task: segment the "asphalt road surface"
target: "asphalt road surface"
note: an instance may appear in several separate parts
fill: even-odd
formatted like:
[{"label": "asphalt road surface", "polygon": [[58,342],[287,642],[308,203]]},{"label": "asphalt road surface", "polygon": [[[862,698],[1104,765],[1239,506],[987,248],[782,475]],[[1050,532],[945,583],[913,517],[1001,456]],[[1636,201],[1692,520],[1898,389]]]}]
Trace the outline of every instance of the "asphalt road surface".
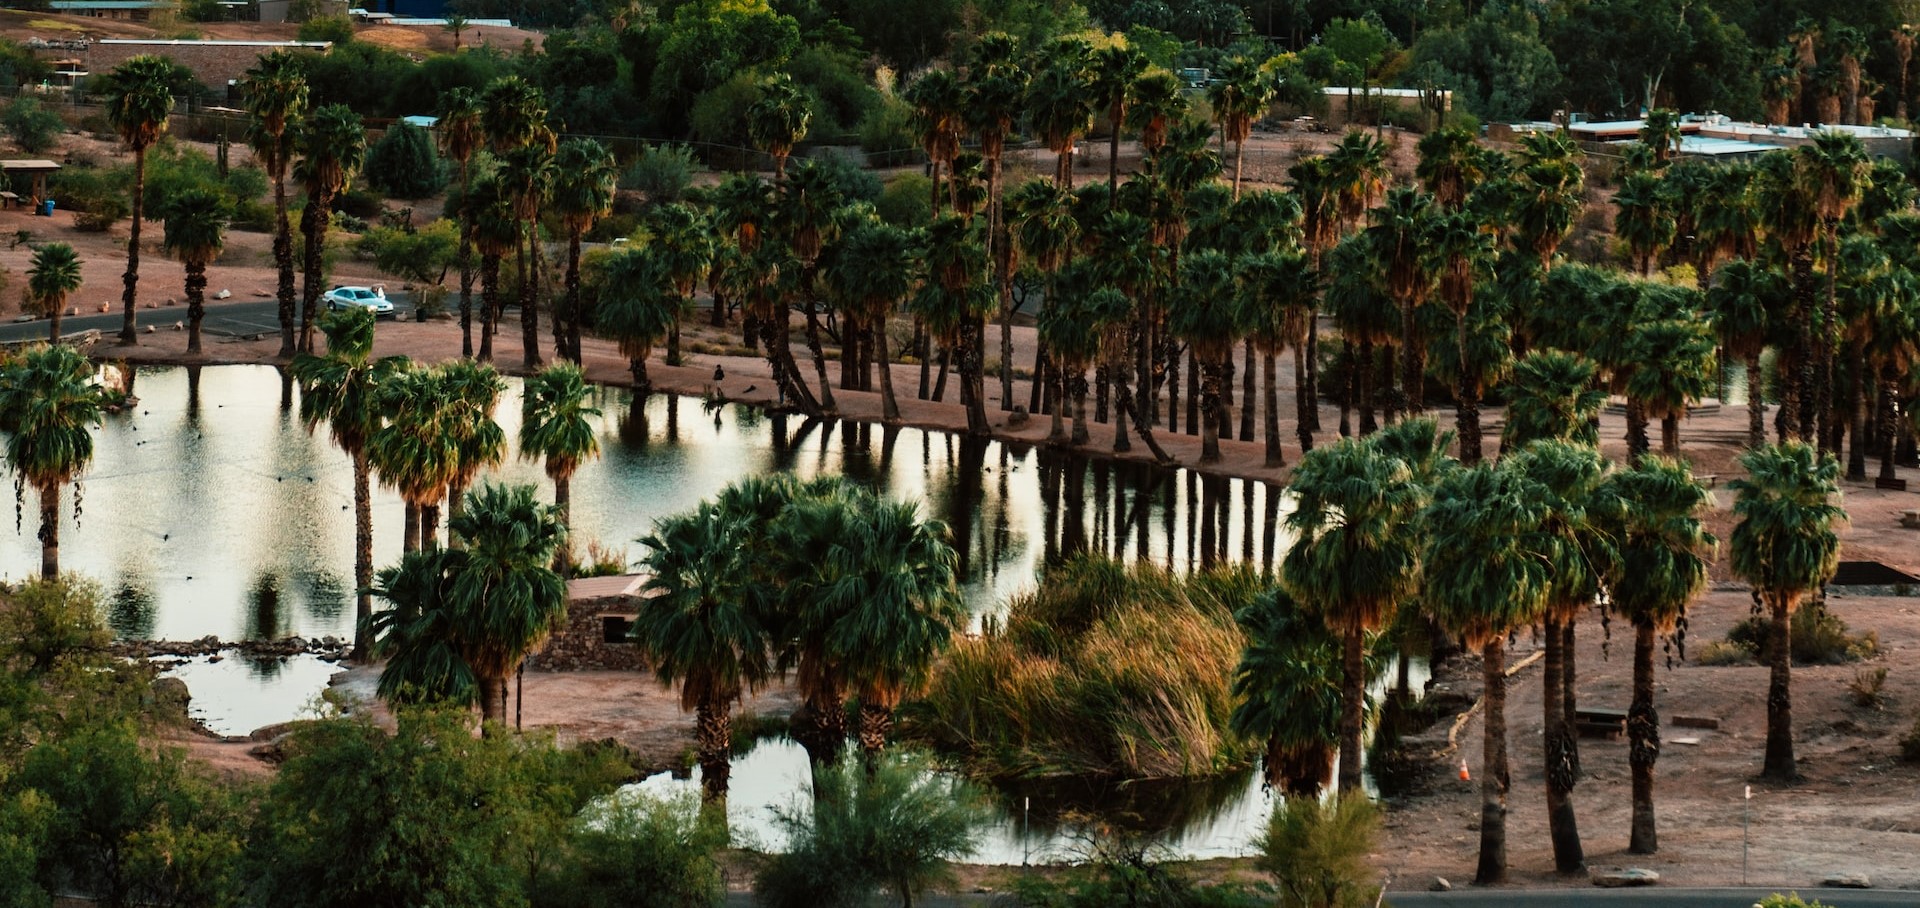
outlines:
[{"label": "asphalt road surface", "polygon": [[[236,302],[209,302],[203,322],[203,333],[210,336],[247,337],[278,334],[279,329],[277,300],[267,299]],[[62,319],[62,333],[67,334],[98,329],[109,343],[123,325],[124,315],[116,301],[114,310],[108,313],[84,313]],[[184,322],[188,314],[183,304],[170,307],[137,310],[139,331],[144,335],[146,326],[151,325],[163,332],[170,331],[174,322]],[[0,342],[12,342],[45,338],[48,328],[45,320],[0,324]],[[410,318],[413,310],[405,294],[393,293],[388,298],[395,304],[395,318]]]}]

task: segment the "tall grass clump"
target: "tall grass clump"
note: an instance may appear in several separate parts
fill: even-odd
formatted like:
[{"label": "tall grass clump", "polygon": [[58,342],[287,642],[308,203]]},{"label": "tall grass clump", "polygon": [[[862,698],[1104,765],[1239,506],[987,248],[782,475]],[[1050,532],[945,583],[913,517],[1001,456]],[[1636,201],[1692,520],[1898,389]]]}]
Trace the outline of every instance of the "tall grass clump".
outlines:
[{"label": "tall grass clump", "polygon": [[1257,866],[1273,875],[1280,894],[1279,905],[1283,908],[1359,908],[1376,904],[1379,888],[1368,860],[1380,831],[1380,810],[1364,797],[1350,794],[1332,802],[1314,797],[1287,798],[1276,805],[1269,819],[1268,829],[1258,842]]},{"label": "tall grass clump", "polygon": [[1211,570],[1183,579],[1162,568],[1086,554],[1046,572],[1038,588],[1013,600],[1004,627],[958,643],[936,671],[926,697],[909,711],[909,731],[941,751],[961,757],[974,772],[992,778],[1096,777],[1118,779],[1202,778],[1246,767],[1257,750],[1230,729],[1232,675],[1246,641],[1232,613],[1262,587],[1256,575],[1243,568]]}]

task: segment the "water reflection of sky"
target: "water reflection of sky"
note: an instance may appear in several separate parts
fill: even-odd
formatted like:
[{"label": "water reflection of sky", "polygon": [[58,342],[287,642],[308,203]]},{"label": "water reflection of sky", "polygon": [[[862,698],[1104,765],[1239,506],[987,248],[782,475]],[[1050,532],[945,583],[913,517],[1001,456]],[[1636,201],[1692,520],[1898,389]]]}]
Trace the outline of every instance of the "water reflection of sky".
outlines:
[{"label": "water reflection of sky", "polygon": [[[1029,446],[973,441],[944,433],[768,415],[731,406],[708,412],[696,400],[655,395],[637,416],[624,389],[599,389],[601,458],[582,467],[573,482],[573,516],[578,546],[592,540],[637,560],[643,553],[635,540],[658,518],[686,510],[743,476],[783,469],[804,476],[841,473],[894,496],[922,501],[928,515],[948,522],[963,556],[968,603],[976,615],[1002,608],[1007,597],[1031,586],[1044,562],[1086,547],[1186,568],[1211,556],[1269,561],[1278,544],[1270,532],[1282,499],[1265,484],[1089,459]],[[352,491],[350,462],[325,436],[300,426],[295,396],[271,366],[142,368],[136,386],[137,408],[108,418],[97,434],[95,462],[81,484],[81,515],[63,508],[62,567],[98,579],[108,595],[110,623],[121,637],[166,639],[349,636],[352,630]],[[375,488],[374,533],[376,565],[398,560],[402,503],[390,490]],[[12,538],[0,540],[0,575],[17,580],[38,571],[38,546],[30,511]],[[539,464],[512,458],[490,473],[497,479],[549,487]],[[519,424],[519,383],[513,381],[496,415],[511,439]]]}]

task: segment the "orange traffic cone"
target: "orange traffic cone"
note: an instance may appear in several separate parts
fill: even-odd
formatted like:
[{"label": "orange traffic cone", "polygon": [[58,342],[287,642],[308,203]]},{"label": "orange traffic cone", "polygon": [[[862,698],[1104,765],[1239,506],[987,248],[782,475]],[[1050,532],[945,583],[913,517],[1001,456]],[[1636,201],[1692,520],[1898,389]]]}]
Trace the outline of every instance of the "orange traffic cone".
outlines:
[{"label": "orange traffic cone", "polygon": [[1460,766],[1459,775],[1460,780],[1465,781],[1470,781],[1471,779],[1469,768],[1467,761],[1464,758]]}]

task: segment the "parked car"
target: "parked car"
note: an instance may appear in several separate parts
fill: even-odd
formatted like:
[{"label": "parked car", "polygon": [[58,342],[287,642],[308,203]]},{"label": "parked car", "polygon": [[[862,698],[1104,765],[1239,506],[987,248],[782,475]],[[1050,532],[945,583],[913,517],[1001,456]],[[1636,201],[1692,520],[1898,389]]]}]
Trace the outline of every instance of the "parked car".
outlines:
[{"label": "parked car", "polygon": [[323,298],[329,310],[337,310],[357,307],[367,309],[373,312],[377,318],[390,318],[395,316],[395,308],[386,296],[383,287],[347,286],[337,286],[324,293]]}]

